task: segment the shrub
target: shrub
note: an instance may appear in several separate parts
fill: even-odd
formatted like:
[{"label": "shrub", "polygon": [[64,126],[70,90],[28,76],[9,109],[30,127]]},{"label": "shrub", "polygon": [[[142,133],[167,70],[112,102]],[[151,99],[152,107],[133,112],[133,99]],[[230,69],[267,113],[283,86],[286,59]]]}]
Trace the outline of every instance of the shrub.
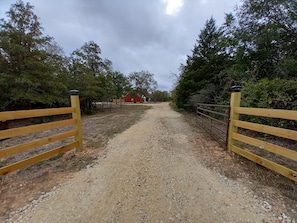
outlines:
[{"label": "shrub", "polygon": [[[243,82],[241,106],[246,107],[265,108],[276,109],[297,110],[297,80],[289,80],[281,79],[277,78],[272,80],[265,78],[255,83],[251,81]],[[248,116],[242,116],[242,119],[257,123],[293,129],[296,129],[296,123],[295,121],[276,119],[262,117]]]}]

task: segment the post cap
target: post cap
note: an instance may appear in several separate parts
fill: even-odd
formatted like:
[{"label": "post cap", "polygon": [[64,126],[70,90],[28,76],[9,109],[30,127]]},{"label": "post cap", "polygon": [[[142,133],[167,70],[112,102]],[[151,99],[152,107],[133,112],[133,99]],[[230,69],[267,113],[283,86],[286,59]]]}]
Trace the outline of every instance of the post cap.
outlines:
[{"label": "post cap", "polygon": [[78,95],[79,91],[77,90],[70,90],[71,95]]},{"label": "post cap", "polygon": [[243,86],[237,85],[235,85],[231,87],[232,92],[240,92],[242,87]]}]

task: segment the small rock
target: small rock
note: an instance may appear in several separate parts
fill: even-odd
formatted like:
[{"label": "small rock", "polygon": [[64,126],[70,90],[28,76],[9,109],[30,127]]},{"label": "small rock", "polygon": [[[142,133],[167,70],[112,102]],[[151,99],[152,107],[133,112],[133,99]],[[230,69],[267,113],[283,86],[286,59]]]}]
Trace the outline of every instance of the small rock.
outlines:
[{"label": "small rock", "polygon": [[269,211],[273,208],[272,207],[267,201],[264,201],[263,205],[261,206],[265,211]]}]

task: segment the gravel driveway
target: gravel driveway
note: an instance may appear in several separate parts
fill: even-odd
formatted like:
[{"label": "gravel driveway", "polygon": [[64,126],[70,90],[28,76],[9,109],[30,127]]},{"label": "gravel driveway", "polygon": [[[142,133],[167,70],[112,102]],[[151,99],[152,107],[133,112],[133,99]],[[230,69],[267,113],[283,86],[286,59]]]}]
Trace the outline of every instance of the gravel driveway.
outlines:
[{"label": "gravel driveway", "polygon": [[168,103],[154,104],[151,109],[146,112],[141,121],[109,141],[107,153],[97,161],[93,166],[81,171],[73,178],[66,183],[56,187],[50,192],[38,200],[25,207],[22,213],[12,218],[9,222],[28,222],[33,223],[50,222],[54,223],[61,222],[91,223],[96,222],[118,222],[122,223],[141,222],[230,222],[278,222],[271,212],[267,212],[259,200],[255,199],[251,193],[245,193],[244,188],[213,171],[202,166],[193,154],[189,140],[195,134],[183,120],[180,114],[170,109]]}]

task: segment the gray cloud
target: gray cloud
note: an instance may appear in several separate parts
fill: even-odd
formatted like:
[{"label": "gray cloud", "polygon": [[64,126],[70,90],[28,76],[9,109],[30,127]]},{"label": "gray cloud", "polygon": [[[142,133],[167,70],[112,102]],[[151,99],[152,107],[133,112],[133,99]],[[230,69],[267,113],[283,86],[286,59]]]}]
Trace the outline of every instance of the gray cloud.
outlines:
[{"label": "gray cloud", "polygon": [[[103,57],[110,59],[113,63],[114,68],[126,74],[135,71],[147,70],[155,74],[155,78],[159,85],[159,89],[164,90],[170,90],[172,86],[172,73],[178,73],[178,68],[180,64],[185,62],[186,55],[190,54],[197,38],[207,19],[214,16],[219,26],[223,21],[224,13],[231,12],[234,6],[240,2],[240,0],[184,0],[184,4],[178,14],[170,16],[165,13],[166,5],[163,0],[87,0],[53,0],[49,1],[45,0],[28,0],[31,4],[35,6],[34,12],[39,16],[46,35],[52,36],[64,50],[68,55],[74,50],[80,48],[84,43],[91,40],[100,45]],[[10,0],[0,0],[0,17],[4,18],[4,12],[9,10],[11,2]]]}]

